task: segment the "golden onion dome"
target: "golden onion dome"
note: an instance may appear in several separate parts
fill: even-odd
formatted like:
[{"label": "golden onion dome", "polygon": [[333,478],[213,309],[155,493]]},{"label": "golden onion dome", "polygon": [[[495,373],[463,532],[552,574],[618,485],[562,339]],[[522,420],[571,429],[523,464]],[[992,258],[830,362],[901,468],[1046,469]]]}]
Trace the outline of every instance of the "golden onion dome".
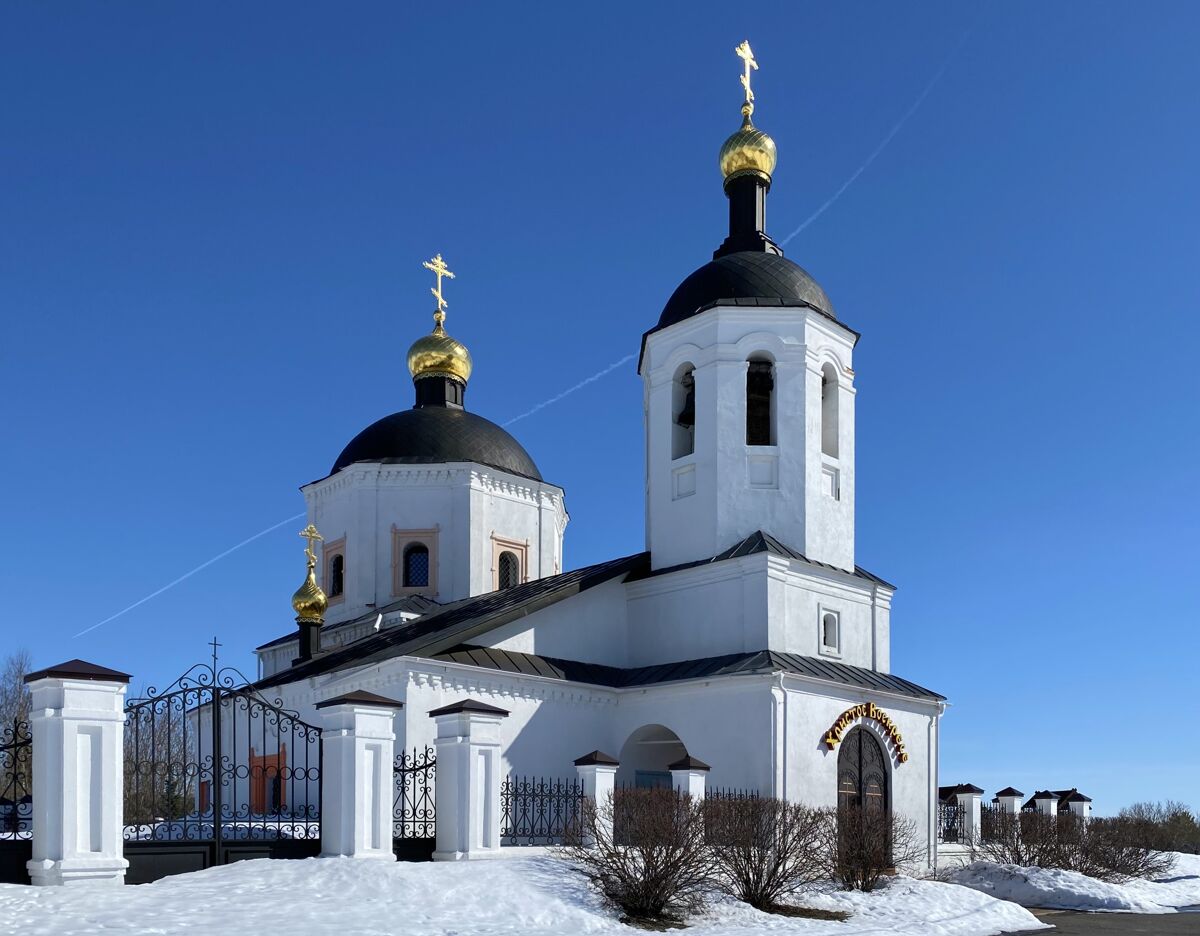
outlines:
[{"label": "golden onion dome", "polygon": [[448,335],[439,321],[431,334],[419,338],[409,349],[407,360],[409,371],[414,379],[428,376],[445,375],[465,383],[469,380],[473,366],[471,356],[465,345]]},{"label": "golden onion dome", "polygon": [[292,605],[298,620],[322,621],[328,604],[327,597],[316,581],[314,565],[310,565],[306,579],[292,597]]},{"label": "golden onion dome", "polygon": [[743,125],[723,143],[719,155],[719,166],[726,182],[736,176],[751,174],[764,178],[769,183],[777,162],[776,144],[770,136],[753,125],[750,114],[753,106],[743,106]]}]

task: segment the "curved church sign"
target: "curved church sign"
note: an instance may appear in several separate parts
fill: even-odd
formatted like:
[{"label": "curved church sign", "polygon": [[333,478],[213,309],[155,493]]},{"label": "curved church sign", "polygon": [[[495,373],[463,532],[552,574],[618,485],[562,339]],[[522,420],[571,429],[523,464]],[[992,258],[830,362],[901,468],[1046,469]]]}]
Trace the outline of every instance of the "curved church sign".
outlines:
[{"label": "curved church sign", "polygon": [[840,742],[845,731],[856,720],[861,718],[873,720],[879,724],[894,747],[894,755],[899,763],[905,763],[908,759],[901,733],[892,719],[873,703],[861,703],[844,711],[825,735],[823,741],[829,750],[834,750]]}]

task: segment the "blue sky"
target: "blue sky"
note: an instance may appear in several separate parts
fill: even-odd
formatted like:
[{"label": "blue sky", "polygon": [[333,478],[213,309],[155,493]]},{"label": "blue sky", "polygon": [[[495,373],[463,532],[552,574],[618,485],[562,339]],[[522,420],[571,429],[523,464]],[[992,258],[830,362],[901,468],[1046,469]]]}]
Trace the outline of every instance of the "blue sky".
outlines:
[{"label": "blue sky", "polygon": [[[303,574],[302,543],[290,523],[86,636],[72,637],[265,527],[303,510],[299,485],[324,475],[346,441],[375,418],[412,404],[404,351],[431,323],[425,258],[440,250],[455,269],[448,326],[475,354],[468,407],[502,423],[633,352],[673,289],[723,238],[726,213],[715,152],[740,118],[735,43],[749,36],[759,59],[757,120],[781,151],[767,218],[777,239],[801,224],[854,174],[948,60],[944,75],[875,161],[786,250],[826,288],[841,318],[858,331],[858,562],[897,584],[892,669],[952,698],[943,726],[942,780],[995,788],[1081,787],[1104,813],[1136,799],[1175,797],[1200,805],[1200,735],[1194,691],[1198,630],[1197,383],[1200,122],[1196,118],[1198,8],[1191,4],[616,4],[147,4],[7,4],[0,20],[0,293],[3,433],[5,645],[27,646],[40,666],[76,656],[133,672],[136,686],[169,680],[219,638],[226,660],[252,669],[251,647],[292,627],[288,598]],[[633,362],[510,427],[569,498],[568,566],[584,565],[643,547],[641,388]]]}]

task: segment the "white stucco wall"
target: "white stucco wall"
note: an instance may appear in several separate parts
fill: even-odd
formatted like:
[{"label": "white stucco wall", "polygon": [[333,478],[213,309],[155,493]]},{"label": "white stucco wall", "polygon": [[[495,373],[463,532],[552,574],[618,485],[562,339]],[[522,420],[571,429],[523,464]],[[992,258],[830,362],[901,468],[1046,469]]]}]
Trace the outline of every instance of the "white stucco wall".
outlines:
[{"label": "white stucco wall", "polygon": [[552,575],[563,569],[563,534],[568,521],[562,488],[467,462],[435,465],[385,465],[366,463],[349,466],[338,473],[303,487],[309,517],[330,544],[345,538],[345,593],[342,599],[331,601],[326,617],[327,623],[338,623],[390,602],[404,592],[393,588],[393,531],[432,531],[437,545],[431,552],[431,564],[435,572],[432,588],[422,592],[444,603],[494,590],[494,537],[522,544],[526,552],[525,581]]},{"label": "white stucco wall", "polygon": [[[642,365],[646,437],[647,545],[656,569],[710,557],[760,528],[814,560],[852,570],[854,562],[854,395],[852,361],[854,334],[807,308],[716,307],[649,336]],[[746,446],[746,373],[750,356],[767,356],[774,362],[775,445]],[[673,382],[684,364],[694,367],[696,416],[694,454],[673,459]],[[831,363],[839,386],[838,457],[832,461],[821,454],[821,367]],[[830,494],[822,474],[827,466],[839,474],[836,497]]]}]

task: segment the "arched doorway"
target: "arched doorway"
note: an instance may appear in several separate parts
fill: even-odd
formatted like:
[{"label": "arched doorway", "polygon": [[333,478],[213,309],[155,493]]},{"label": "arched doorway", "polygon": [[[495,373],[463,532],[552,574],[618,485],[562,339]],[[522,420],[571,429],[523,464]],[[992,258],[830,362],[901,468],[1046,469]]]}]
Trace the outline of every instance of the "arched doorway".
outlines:
[{"label": "arched doorway", "polygon": [[838,758],[838,802],[839,810],[849,807],[861,808],[868,811],[886,813],[890,808],[888,765],[882,746],[872,733],[859,725],[847,733],[840,746]]},{"label": "arched doorway", "polygon": [[618,759],[620,763],[616,779],[619,786],[647,788],[671,788],[669,765],[687,757],[688,753],[683,743],[674,732],[662,725],[652,724],[640,727],[630,735],[623,745]]}]

